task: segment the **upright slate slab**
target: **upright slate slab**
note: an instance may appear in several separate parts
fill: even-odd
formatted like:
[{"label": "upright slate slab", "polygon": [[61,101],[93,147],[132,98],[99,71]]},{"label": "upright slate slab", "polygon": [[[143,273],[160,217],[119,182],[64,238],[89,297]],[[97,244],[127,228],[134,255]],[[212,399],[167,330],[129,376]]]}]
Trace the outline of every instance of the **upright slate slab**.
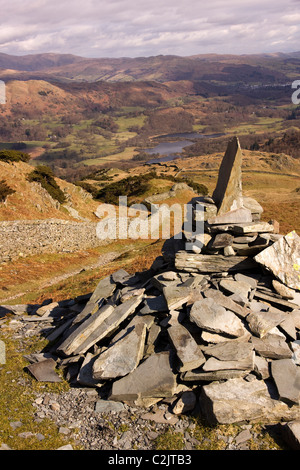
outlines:
[{"label": "upright slate slab", "polygon": [[218,209],[217,215],[225,214],[225,213],[239,208],[243,206],[242,189],[242,178],[241,174],[242,160],[242,154],[238,138],[234,137],[228,144],[227,149],[223,158],[219,171],[217,184],[212,196],[213,199]]}]

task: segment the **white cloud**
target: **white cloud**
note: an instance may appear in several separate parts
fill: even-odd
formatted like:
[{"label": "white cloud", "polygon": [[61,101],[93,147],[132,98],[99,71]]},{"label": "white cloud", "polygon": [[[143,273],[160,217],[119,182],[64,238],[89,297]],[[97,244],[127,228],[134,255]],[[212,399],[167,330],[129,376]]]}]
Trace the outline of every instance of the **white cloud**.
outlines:
[{"label": "white cloud", "polygon": [[300,4],[293,0],[286,0],[283,13],[283,4],[277,0],[207,0],[188,0],[179,2],[175,0],[138,0],[87,0],[83,1],[75,0],[0,0],[0,52],[15,54],[46,52],[72,53],[89,57],[111,57],[168,54],[186,55],[211,52],[224,53],[242,53],[275,52],[279,44],[281,51],[299,50],[300,31],[298,27],[300,15]]}]

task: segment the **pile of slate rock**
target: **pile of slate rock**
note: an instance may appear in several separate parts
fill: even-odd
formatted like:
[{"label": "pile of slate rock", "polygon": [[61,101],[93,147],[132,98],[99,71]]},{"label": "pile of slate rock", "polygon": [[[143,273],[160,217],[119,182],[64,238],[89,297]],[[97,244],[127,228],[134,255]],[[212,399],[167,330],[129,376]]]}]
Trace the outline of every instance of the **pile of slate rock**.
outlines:
[{"label": "pile of slate rock", "polygon": [[[246,421],[279,422],[300,419],[300,237],[294,232],[281,236],[277,221],[262,222],[262,208],[255,200],[240,196],[239,145],[226,151],[224,160],[231,158],[231,172],[224,186],[221,204],[216,196],[195,198],[191,203],[194,227],[199,218],[204,218],[204,233],[183,230],[181,238],[173,237],[165,242],[161,256],[157,257],[149,270],[130,275],[123,268],[100,280],[93,294],[68,301],[53,307],[45,305],[36,311],[35,315],[56,319],[47,336],[51,343],[51,357],[31,364],[28,369],[38,378],[47,365],[52,380],[59,380],[56,368],[62,369],[68,380],[75,386],[96,387],[102,402],[120,402],[147,408],[163,400],[172,404],[173,412],[177,414],[188,412],[197,407],[208,422],[225,424]],[[226,179],[221,165],[219,180]]]}]

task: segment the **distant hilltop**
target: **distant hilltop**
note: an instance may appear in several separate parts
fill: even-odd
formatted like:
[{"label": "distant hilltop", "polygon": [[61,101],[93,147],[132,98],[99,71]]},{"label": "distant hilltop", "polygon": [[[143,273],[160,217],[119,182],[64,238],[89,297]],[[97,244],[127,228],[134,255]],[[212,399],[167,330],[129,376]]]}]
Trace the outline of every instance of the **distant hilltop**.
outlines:
[{"label": "distant hilltop", "polygon": [[0,53],[0,78],[5,79],[15,78],[24,80],[33,79],[53,79],[61,81],[115,81],[152,80],[164,82],[186,80],[214,80],[227,82],[245,82],[250,83],[259,81],[263,83],[284,83],[293,77],[294,68],[299,66],[300,52],[282,53],[243,55],[202,54],[190,56],[160,55],[156,56],[131,58],[126,57],[116,58],[89,58],[68,54],[47,53],[18,56]]}]

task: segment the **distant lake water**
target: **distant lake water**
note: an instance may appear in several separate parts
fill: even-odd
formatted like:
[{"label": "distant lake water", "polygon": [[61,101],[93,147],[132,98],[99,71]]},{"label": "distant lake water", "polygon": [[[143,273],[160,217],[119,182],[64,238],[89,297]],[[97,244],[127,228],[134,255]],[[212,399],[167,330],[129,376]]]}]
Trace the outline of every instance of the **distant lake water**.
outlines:
[{"label": "distant lake water", "polygon": [[[149,154],[155,154],[159,153],[162,157],[147,161],[148,164],[170,161],[180,158],[182,156],[177,154],[182,152],[184,148],[193,144],[193,139],[210,138],[215,138],[221,136],[225,134],[217,134],[205,135],[194,132],[192,133],[184,133],[168,134],[159,137],[167,140],[158,144],[154,148],[144,149],[144,153],[145,152]],[[177,138],[182,140],[172,141]],[[171,140],[169,141],[167,139]]]}]

